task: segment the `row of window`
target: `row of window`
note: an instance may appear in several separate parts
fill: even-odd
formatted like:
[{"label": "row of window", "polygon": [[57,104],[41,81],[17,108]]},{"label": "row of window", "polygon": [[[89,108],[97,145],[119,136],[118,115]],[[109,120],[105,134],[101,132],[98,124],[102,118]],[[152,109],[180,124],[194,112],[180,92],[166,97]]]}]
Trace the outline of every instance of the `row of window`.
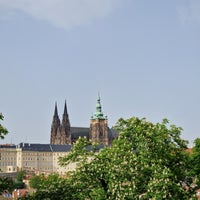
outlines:
[{"label": "row of window", "polygon": [[4,160],[16,160],[16,157],[1,157],[2,162]]},{"label": "row of window", "polygon": [[27,160],[28,161],[35,161],[39,160],[48,161],[52,161],[52,158],[50,157],[51,158],[47,157],[32,157],[34,158],[30,157],[23,157],[23,161]]},{"label": "row of window", "polygon": [[[28,156],[50,156],[53,154],[51,153],[45,153],[31,152],[23,152],[23,155]],[[3,156],[1,157],[6,156],[17,156],[17,153],[15,152],[0,152],[0,157]],[[54,153],[55,156],[62,156],[66,155],[66,153]]]},{"label": "row of window", "polygon": [[[34,169],[34,171],[37,167],[34,165],[30,165],[30,163],[25,162],[24,164],[24,168]],[[52,170],[52,167],[48,166],[44,167],[40,167],[37,169],[42,170]]]},{"label": "row of window", "polygon": [[16,162],[0,162],[0,166],[16,166]]},{"label": "row of window", "polygon": [[7,156],[16,156],[16,152],[1,152],[0,155],[0,157]]},{"label": "row of window", "polygon": [[23,152],[23,155],[30,156],[38,156],[36,155],[43,156],[50,156],[53,154],[51,153],[45,153],[31,152]]}]

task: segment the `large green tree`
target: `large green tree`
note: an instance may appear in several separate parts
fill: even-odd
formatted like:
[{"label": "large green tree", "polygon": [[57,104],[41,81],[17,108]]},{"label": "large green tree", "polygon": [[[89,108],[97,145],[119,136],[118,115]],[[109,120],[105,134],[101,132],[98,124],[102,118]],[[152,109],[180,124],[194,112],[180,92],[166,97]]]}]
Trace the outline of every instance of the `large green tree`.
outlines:
[{"label": "large green tree", "polygon": [[49,178],[47,182],[40,186],[35,194],[27,199],[52,199],[91,200],[121,200],[125,199],[159,200],[165,199],[170,200],[181,200],[195,199],[195,190],[193,180],[188,176],[190,175],[188,165],[189,157],[185,150],[187,147],[187,142],[181,139],[180,135],[182,129],[173,125],[170,125],[166,119],[159,123],[154,124],[143,119],[133,117],[126,120],[120,119],[115,127],[119,132],[119,137],[109,147],[105,147],[99,150],[97,145],[92,144],[84,138],[80,138],[73,147],[70,153],[65,157],[60,159],[61,165],[66,165],[72,162],[78,162],[77,169],[70,174],[67,179],[55,177]]},{"label": "large green tree", "polygon": [[[126,120],[120,119],[115,127],[119,132],[119,136],[109,148],[103,148],[98,154],[94,151],[88,152],[86,146],[83,145],[83,138],[75,144],[70,154],[61,160],[61,164],[79,160],[80,165],[75,172],[73,172],[70,179],[71,185],[75,191],[73,199],[76,199],[147,199],[171,199],[175,200],[186,199],[186,200],[194,198],[195,200],[194,189],[192,183],[187,181],[188,173],[188,165],[187,167],[188,155],[184,152],[187,147],[187,142],[181,139],[180,135],[182,129],[173,125],[169,125],[168,120],[164,119],[162,123],[158,123],[154,124],[143,119],[139,119],[134,117]],[[85,139],[85,145],[88,145],[87,141]],[[90,162],[87,161],[90,157]]]}]

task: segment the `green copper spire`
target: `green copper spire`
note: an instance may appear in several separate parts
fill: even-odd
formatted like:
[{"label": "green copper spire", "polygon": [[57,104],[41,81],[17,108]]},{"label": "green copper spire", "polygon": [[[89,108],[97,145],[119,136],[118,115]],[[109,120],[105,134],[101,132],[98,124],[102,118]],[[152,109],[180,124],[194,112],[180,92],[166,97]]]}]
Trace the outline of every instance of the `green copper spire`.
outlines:
[{"label": "green copper spire", "polygon": [[100,97],[98,94],[98,97],[96,107],[96,112],[94,114],[91,118],[94,119],[107,119],[107,117],[103,115],[105,114],[102,113],[101,101],[100,103],[101,99],[100,101]]}]

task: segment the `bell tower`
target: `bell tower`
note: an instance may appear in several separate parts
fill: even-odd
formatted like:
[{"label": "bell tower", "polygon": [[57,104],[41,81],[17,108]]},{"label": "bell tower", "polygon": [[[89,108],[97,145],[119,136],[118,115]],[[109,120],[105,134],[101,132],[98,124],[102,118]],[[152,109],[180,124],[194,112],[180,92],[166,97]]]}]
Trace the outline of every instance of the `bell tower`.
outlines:
[{"label": "bell tower", "polygon": [[106,145],[110,144],[109,143],[108,130],[108,123],[107,116],[104,116],[103,112],[102,114],[102,110],[100,96],[98,96],[96,107],[96,111],[92,117],[91,116],[90,123],[90,139],[91,141]]}]

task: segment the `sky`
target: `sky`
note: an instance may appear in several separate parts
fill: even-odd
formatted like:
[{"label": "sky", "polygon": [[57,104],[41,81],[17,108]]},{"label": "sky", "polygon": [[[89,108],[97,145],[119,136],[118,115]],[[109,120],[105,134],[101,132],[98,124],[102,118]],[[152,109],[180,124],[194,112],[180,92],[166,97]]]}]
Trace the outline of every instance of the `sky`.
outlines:
[{"label": "sky", "polygon": [[199,90],[200,82],[200,0],[175,0],[171,1],[149,0],[0,0],[0,111],[4,116],[4,120],[0,123],[7,128],[9,133],[0,143],[12,143],[17,144],[21,142],[40,143],[49,143],[51,125],[56,101],[58,106],[58,112],[61,120],[64,109],[64,103],[66,99],[71,126],[89,127],[90,117],[95,111],[98,94],[100,94],[103,113],[108,116],[108,122],[110,127],[114,126],[120,117],[126,119],[133,116],[146,119],[154,123],[161,122],[163,118],[167,118],[171,123],[183,128],[181,137],[192,144],[195,139],[200,136],[200,94]]}]

